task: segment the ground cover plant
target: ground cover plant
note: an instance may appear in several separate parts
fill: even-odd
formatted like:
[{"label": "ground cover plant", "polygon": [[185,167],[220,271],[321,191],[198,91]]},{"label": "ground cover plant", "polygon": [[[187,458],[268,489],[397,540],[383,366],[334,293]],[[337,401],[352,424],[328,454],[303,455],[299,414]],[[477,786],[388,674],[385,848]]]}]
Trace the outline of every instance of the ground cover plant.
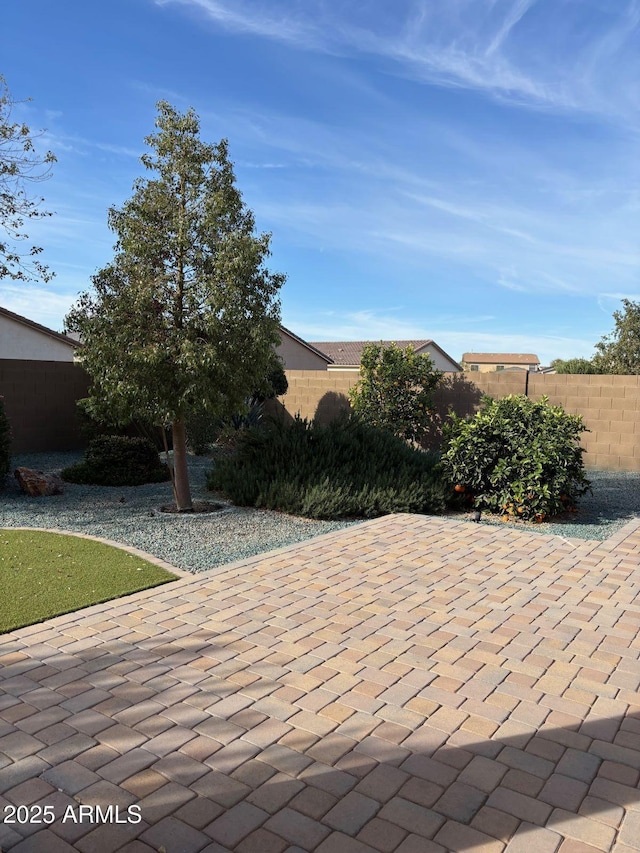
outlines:
[{"label": "ground cover plant", "polygon": [[45,531],[2,529],[0,533],[0,583],[3,593],[0,602],[0,632],[6,632],[91,605],[113,599],[174,580],[175,576],[163,569],[123,550],[92,540]]},{"label": "ground cover plant", "polygon": [[331,519],[354,517],[373,517],[393,512],[433,513],[446,509],[446,494],[435,456],[410,446],[387,431],[368,426],[355,417],[342,417],[325,426],[298,418],[289,424],[275,420],[262,427],[241,431],[235,454],[219,459],[207,478],[209,489],[223,491],[235,504],[277,510],[310,518]]},{"label": "ground cover plant", "polygon": [[561,513],[576,510],[579,497],[591,489],[585,474],[579,438],[585,428],[581,416],[568,414],[559,406],[551,406],[545,396],[538,401],[519,395],[512,395],[498,401],[485,396],[480,410],[473,416],[464,419],[453,414],[443,430],[444,436],[442,467],[451,487],[458,493],[467,497],[476,509],[501,514],[505,520],[513,518],[538,522]]},{"label": "ground cover plant", "polygon": [[151,440],[140,437],[116,436],[100,436],[90,441],[83,460],[62,470],[62,478],[68,482],[109,486],[134,486],[155,482],[163,482],[171,479],[168,467],[160,461],[159,455]]}]

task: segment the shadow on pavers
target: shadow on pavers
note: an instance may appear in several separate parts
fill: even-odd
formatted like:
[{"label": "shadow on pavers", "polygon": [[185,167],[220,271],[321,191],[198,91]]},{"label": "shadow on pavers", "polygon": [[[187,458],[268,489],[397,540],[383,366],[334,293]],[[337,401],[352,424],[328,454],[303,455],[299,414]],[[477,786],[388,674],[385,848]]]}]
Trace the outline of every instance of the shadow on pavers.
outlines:
[{"label": "shadow on pavers", "polygon": [[[30,648],[15,635],[0,646],[0,800],[4,819],[0,826],[0,846],[3,851],[55,853],[165,850],[169,853],[302,849],[319,853],[381,851],[499,851],[515,836],[535,850],[555,850],[565,836],[606,851],[618,841],[637,848],[640,822],[640,712],[573,718],[553,708],[563,702],[546,695],[548,715],[537,727],[519,721],[498,704],[476,702],[472,714],[460,708],[468,698],[453,691],[420,715],[424,722],[408,726],[401,707],[386,706],[385,719],[347,706],[328,690],[324,707],[317,688],[310,703],[306,691],[269,677],[269,661],[248,662],[240,672],[227,666],[240,651],[238,638],[217,645],[205,629],[182,639],[144,638],[136,645],[116,640],[70,654],[44,643]],[[62,820],[82,805],[102,808],[97,820]],[[56,818],[51,825],[34,822],[47,805]],[[128,820],[131,806],[139,807],[139,823]],[[20,805],[22,821],[7,821]],[[619,833],[624,810],[631,814]],[[527,706],[540,708],[533,694]]]}]

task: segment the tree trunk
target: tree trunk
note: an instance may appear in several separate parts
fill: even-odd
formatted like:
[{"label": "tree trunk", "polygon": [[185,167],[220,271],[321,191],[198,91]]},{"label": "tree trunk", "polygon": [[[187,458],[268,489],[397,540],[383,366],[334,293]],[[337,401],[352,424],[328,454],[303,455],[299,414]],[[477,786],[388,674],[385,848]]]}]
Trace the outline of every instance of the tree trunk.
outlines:
[{"label": "tree trunk", "polygon": [[182,419],[174,421],[172,425],[173,441],[173,457],[174,465],[176,505],[179,512],[193,512],[193,507],[190,489],[187,461],[186,436],[185,421]]}]

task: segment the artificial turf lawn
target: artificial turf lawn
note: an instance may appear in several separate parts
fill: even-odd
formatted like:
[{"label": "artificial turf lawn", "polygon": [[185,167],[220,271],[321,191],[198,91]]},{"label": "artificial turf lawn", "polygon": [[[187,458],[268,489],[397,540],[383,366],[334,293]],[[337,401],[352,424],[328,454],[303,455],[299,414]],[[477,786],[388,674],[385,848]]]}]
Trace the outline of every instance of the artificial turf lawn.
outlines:
[{"label": "artificial turf lawn", "polygon": [[29,625],[94,604],[106,601],[174,580],[175,576],[163,569],[123,550],[98,542],[69,535],[40,531],[4,530],[0,531],[0,633]]}]

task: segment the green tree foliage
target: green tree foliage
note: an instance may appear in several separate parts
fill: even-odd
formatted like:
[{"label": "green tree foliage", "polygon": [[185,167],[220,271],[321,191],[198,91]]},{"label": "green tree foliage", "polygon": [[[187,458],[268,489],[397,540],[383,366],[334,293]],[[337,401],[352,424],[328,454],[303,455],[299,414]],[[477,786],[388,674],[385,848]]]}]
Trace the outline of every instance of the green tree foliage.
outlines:
[{"label": "green tree foliage", "polygon": [[622,299],[624,311],[614,311],[615,328],[609,335],[605,335],[595,347],[596,351],[593,361],[600,373],[626,375],[635,375],[640,374],[640,302],[633,302],[627,299]]},{"label": "green tree foliage", "polygon": [[574,358],[569,360],[556,359],[552,361],[550,366],[559,374],[597,374],[601,372],[593,362],[584,358]]},{"label": "green tree foliage", "polygon": [[436,456],[414,448],[386,431],[369,426],[357,418],[348,416],[335,420],[326,426],[298,419],[289,425],[275,420],[258,429],[248,429],[240,432],[236,453],[217,461],[207,480],[209,488],[225,492],[236,504],[263,507],[312,518],[373,517],[393,512],[429,513],[443,511],[447,504]]},{"label": "green tree foliage", "polygon": [[0,279],[6,278],[19,281],[50,280],[54,274],[37,257],[42,251],[42,247],[32,246],[25,251],[21,251],[20,243],[29,238],[24,229],[25,220],[50,216],[50,212],[42,210],[39,206],[45,199],[29,196],[27,185],[42,182],[51,176],[51,165],[57,158],[48,150],[43,156],[37,153],[34,141],[36,137],[25,123],[12,121],[12,112],[17,102],[11,96],[4,77],[0,74],[0,228],[4,235],[0,234]]},{"label": "green tree foliage", "polygon": [[433,394],[441,379],[443,374],[435,369],[430,356],[416,353],[410,345],[405,351],[393,343],[387,347],[380,344],[369,344],[362,351],[359,381],[349,394],[352,409],[355,415],[371,426],[382,428],[404,439],[419,442],[427,433],[431,422]]},{"label": "green tree foliage", "polygon": [[94,413],[107,408],[110,418],[126,423],[131,417],[172,425],[175,476],[173,484],[178,511],[192,510],[186,451],[186,421],[200,411],[223,416],[240,410],[274,365],[274,348],[279,340],[279,291],[285,277],[266,270],[270,235],[256,235],[253,214],[245,206],[236,184],[226,139],[211,145],[199,140],[199,120],[193,109],[182,115],[166,102],[158,103],[157,131],[145,140],[152,150],[141,158],[151,177],[136,180],[133,196],[119,209],[109,209],[109,225],[117,236],[114,260],[93,277],[94,293],[84,293],[67,318],[66,327],[79,332],[84,343],[82,363],[93,379],[91,398]]},{"label": "green tree foliage", "polygon": [[443,431],[445,436],[441,465],[452,487],[473,497],[476,508],[509,517],[538,521],[561,512],[575,509],[579,497],[589,490],[589,482],[585,476],[579,439],[585,428],[581,416],[568,414],[559,406],[550,406],[546,397],[534,401],[524,396],[512,395],[497,401],[485,396],[481,410],[469,418],[460,418],[453,413]]}]

